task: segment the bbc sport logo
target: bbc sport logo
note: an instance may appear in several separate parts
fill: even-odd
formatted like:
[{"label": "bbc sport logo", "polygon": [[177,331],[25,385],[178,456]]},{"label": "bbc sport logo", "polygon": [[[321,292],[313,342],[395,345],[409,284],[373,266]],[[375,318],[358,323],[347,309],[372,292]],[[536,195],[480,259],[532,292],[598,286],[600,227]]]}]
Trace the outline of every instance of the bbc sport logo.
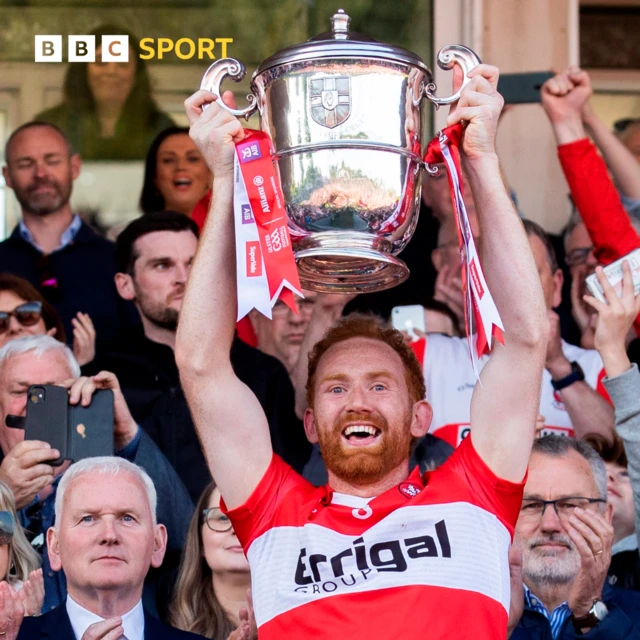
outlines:
[{"label": "bbc sport logo", "polygon": [[[161,61],[171,51],[179,60],[187,60],[192,58],[216,60],[215,50],[220,58],[228,57],[227,47],[233,42],[233,38],[199,38],[195,41],[189,38],[181,38],[175,41],[169,38],[141,38],[140,43],[140,59],[147,60],[156,58]],[[69,35],[67,41],[67,62],[95,62],[97,44],[93,35]],[[35,62],[63,62],[63,35],[35,35]],[[129,43],[127,35],[104,35],[100,42],[102,62],[129,62]]]}]

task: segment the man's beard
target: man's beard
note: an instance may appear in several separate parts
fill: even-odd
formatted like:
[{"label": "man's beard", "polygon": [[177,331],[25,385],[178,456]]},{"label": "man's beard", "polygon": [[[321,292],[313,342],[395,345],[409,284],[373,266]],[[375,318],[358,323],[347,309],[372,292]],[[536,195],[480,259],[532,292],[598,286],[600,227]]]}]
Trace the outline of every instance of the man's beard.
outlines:
[{"label": "man's beard", "polygon": [[[574,580],[581,566],[580,557],[573,542],[567,535],[559,534],[541,535],[525,542],[521,540],[517,541],[523,552],[523,574],[527,581],[534,585],[543,585],[548,586],[569,584]],[[550,542],[564,545],[567,549],[542,549],[538,546]]]},{"label": "man's beard", "polygon": [[[405,461],[408,466],[413,440],[409,426],[410,416],[402,420],[406,428],[390,430],[387,420],[378,414],[352,414],[344,416],[330,429],[324,429],[319,424],[317,430],[320,448],[327,469],[340,479],[351,484],[366,485],[378,482]],[[355,424],[361,423],[372,425],[381,431],[380,441],[373,445],[358,447],[348,447],[342,443],[342,432],[348,423]]]},{"label": "man's beard", "polygon": [[[59,182],[51,179],[36,179],[26,187],[22,189],[18,189],[14,188],[14,192],[23,210],[28,213],[35,215],[45,216],[60,210],[70,199],[72,187],[72,181],[69,175],[69,179],[64,183]],[[48,186],[53,189],[53,193],[39,194],[35,193],[36,189],[42,186]]]},{"label": "man's beard", "polygon": [[136,301],[139,307],[140,313],[150,322],[160,328],[175,332],[177,329],[179,314],[179,310],[172,308],[168,306],[172,298],[180,293],[175,291],[164,304],[158,303],[149,299],[141,290],[136,287]]}]

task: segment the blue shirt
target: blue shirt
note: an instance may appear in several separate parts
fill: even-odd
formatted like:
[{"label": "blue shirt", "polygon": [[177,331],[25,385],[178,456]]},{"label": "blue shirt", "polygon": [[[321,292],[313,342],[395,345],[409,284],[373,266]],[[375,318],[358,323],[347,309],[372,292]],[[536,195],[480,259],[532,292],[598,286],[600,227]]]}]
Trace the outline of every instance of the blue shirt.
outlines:
[{"label": "blue shirt", "polygon": [[[70,224],[61,235],[60,240],[60,244],[52,253],[60,250],[71,244],[80,230],[82,225],[82,221],[78,215],[74,214]],[[31,232],[22,219],[19,225],[19,232],[21,237],[32,246],[40,252],[43,253],[41,248],[36,243]]]},{"label": "blue shirt", "polygon": [[[55,501],[58,485],[64,473],[53,482],[53,490],[42,503],[37,495],[31,503],[17,513],[21,524],[27,531],[33,535],[32,545],[42,557],[42,564],[45,592],[42,613],[46,613],[63,603],[67,596],[67,586],[64,571],[54,571],[51,567],[46,541],[46,531],[55,524]],[[133,461],[137,452],[140,439],[140,430],[131,442],[121,450],[116,452],[117,456]]]},{"label": "blue shirt", "polygon": [[566,601],[554,609],[550,614],[541,601],[534,595],[526,585],[524,585],[525,602],[525,606],[543,615],[549,621],[553,638],[557,640],[564,624],[571,615],[571,611]]}]

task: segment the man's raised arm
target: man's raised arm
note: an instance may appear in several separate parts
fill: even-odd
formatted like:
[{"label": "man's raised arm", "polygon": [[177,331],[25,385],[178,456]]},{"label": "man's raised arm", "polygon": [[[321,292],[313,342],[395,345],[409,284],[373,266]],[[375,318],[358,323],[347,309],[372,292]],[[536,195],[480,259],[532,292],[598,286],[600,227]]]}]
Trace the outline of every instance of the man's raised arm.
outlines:
[{"label": "man's raised arm", "polygon": [[233,204],[233,193],[235,144],[244,137],[242,126],[237,119],[215,103],[213,94],[200,90],[184,102],[191,127],[190,135],[200,150],[214,176],[212,204],[189,279],[179,323],[175,353],[183,387],[210,469],[228,508],[232,509],[244,503],[262,478],[271,460],[272,452],[268,424],[261,406],[251,390],[236,377],[230,362],[230,350],[234,335],[236,316],[236,291]]},{"label": "man's raised arm", "polygon": [[496,344],[490,360],[483,369],[471,402],[471,436],[477,452],[498,476],[507,480],[518,482],[524,477],[530,454],[538,412],[542,374],[546,353],[548,321],[539,277],[526,233],[505,187],[495,149],[496,130],[503,100],[497,92],[498,70],[492,66],[480,65],[468,73],[472,79],[463,92],[456,108],[449,116],[448,123],[453,124],[462,120],[468,123],[464,134],[462,158],[477,207],[481,231],[481,256],[486,279],[505,327],[505,346]]}]

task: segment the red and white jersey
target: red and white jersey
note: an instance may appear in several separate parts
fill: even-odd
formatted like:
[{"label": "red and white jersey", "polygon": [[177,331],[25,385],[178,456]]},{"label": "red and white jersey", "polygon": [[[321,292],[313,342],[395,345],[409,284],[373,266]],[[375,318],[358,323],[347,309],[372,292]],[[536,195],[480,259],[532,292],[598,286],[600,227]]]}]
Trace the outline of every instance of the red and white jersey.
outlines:
[{"label": "red and white jersey", "polygon": [[436,470],[421,477],[417,469],[402,483],[371,500],[334,493],[327,487],[315,488],[275,455],[265,475],[247,503],[227,513],[250,562],[253,603],[261,640],[292,638],[375,640],[382,638],[414,638],[476,640],[502,640],[506,637],[510,592],[508,551],[521,504],[523,486],[497,478],[474,450],[470,437]]},{"label": "red and white jersey", "polygon": [[[430,431],[456,447],[470,431],[470,403],[476,380],[466,339],[436,334],[428,334],[422,360],[428,399],[433,409],[433,417]],[[545,417],[546,428],[542,435],[550,433],[573,436],[572,422],[559,394],[551,386],[551,375],[545,368],[543,374],[539,413]],[[602,383],[605,373],[600,355],[596,350],[586,350],[562,341],[563,352],[568,361],[577,361],[585,373],[585,382],[608,399],[607,394]],[[478,370],[482,369],[490,356],[486,355],[479,360]]]}]

